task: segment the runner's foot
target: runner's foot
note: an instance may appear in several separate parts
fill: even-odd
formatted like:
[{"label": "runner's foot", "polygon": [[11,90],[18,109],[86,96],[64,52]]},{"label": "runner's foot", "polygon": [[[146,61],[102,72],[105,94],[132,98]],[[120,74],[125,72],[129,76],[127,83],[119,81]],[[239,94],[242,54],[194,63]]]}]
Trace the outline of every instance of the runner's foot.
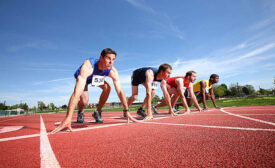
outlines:
[{"label": "runner's foot", "polygon": [[104,121],[101,117],[101,111],[99,111],[95,110],[92,116],[96,121],[96,122],[101,123],[105,122]]},{"label": "runner's foot", "polygon": [[82,112],[78,111],[77,119],[77,123],[83,123],[84,121],[84,112]]}]

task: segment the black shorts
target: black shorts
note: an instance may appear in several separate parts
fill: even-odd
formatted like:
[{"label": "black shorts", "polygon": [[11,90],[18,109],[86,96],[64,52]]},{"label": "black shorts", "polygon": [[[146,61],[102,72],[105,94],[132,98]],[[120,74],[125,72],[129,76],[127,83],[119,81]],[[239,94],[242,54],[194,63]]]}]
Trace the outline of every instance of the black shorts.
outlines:
[{"label": "black shorts", "polygon": [[137,71],[134,71],[131,78],[131,83],[133,86],[137,86],[142,83],[143,83],[140,79],[139,75],[138,75]]}]

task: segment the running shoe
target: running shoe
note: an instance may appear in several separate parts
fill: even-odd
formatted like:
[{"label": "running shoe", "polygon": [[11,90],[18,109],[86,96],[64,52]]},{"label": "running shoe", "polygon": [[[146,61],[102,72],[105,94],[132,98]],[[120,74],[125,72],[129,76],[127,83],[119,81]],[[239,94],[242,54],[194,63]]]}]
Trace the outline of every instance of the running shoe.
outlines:
[{"label": "running shoe", "polygon": [[154,112],[154,114],[159,114],[156,107],[154,106],[152,106],[152,108]]},{"label": "running shoe", "polygon": [[96,121],[96,122],[101,123],[105,122],[104,121],[101,117],[101,112],[103,111],[99,111],[95,110],[92,116]]},{"label": "running shoe", "polygon": [[127,116],[127,112],[129,112],[129,110],[123,110],[123,117],[126,118]]},{"label": "running shoe", "polygon": [[77,119],[77,123],[83,123],[84,121],[84,112],[82,112],[78,111]]},{"label": "running shoe", "polygon": [[181,110],[174,108],[173,107],[173,111],[175,114],[179,114],[179,111]]},{"label": "running shoe", "polygon": [[143,108],[139,108],[137,112],[137,114],[145,118],[146,116],[145,110]]}]

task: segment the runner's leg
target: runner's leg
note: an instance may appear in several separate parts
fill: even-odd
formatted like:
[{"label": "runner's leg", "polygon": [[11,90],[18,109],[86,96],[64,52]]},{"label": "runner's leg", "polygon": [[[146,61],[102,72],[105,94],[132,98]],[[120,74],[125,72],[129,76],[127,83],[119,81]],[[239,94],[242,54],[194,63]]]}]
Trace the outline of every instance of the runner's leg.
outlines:
[{"label": "runner's leg", "polygon": [[102,93],[101,93],[97,109],[97,111],[101,111],[102,108],[106,102],[109,96],[111,89],[111,88],[110,84],[106,81],[104,81],[104,85],[98,86],[102,89]]}]

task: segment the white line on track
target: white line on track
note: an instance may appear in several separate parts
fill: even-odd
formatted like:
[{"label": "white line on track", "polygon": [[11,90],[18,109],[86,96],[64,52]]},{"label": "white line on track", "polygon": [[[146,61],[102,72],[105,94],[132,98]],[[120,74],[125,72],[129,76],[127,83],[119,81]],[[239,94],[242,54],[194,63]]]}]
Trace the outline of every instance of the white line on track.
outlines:
[{"label": "white line on track", "polygon": [[252,118],[240,115],[231,113],[224,110],[224,108],[221,108],[220,110],[225,113],[231,115],[242,118],[254,121],[266,124],[270,125],[275,126],[275,123],[262,120]]},{"label": "white line on track", "polygon": [[[229,114],[196,114],[196,116],[212,116],[210,115],[217,116],[226,116]],[[270,116],[268,115],[272,116],[275,115],[275,114],[237,114],[240,115],[247,115],[260,116],[267,116],[265,115]]]},{"label": "white line on track", "polygon": [[0,134],[3,133],[16,131],[21,129],[25,126],[5,126],[2,128],[0,128]]},{"label": "white line on track", "polygon": [[51,147],[47,134],[45,126],[43,120],[42,116],[40,114],[41,125],[40,130],[41,128],[40,135],[40,152],[41,164],[41,168],[59,168],[60,166]]},{"label": "white line on track", "polygon": [[22,139],[36,137],[40,136],[40,134],[31,134],[31,135],[17,136],[16,137],[2,138],[1,137],[0,142],[8,141]]},{"label": "white line on track", "polygon": [[178,126],[193,127],[200,127],[209,128],[213,128],[218,129],[216,128],[225,129],[241,130],[256,131],[270,131],[275,132],[275,129],[266,129],[256,128],[252,128],[236,127],[220,126],[216,126],[200,125],[186,124],[182,124],[166,123],[150,122],[144,122],[142,123],[149,124],[165,125]]}]

